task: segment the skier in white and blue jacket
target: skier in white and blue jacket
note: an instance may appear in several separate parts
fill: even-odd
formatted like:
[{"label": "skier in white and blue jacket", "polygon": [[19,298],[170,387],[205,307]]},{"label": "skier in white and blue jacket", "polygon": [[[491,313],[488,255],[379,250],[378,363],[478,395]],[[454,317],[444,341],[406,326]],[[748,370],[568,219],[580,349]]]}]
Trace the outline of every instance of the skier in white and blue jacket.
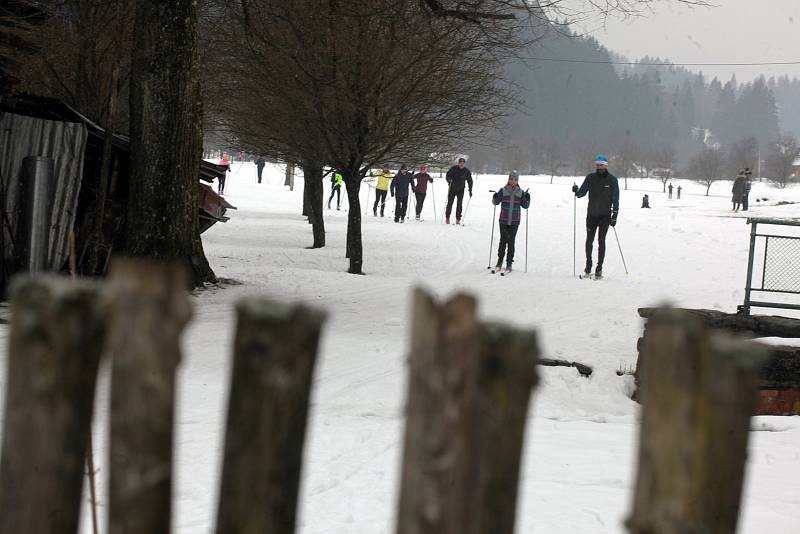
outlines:
[{"label": "skier in white and blue jacket", "polygon": [[506,257],[507,271],[511,271],[515,252],[515,240],[521,217],[521,208],[529,208],[531,199],[530,194],[519,187],[519,175],[517,171],[512,171],[509,176],[507,184],[493,195],[492,204],[501,206],[499,221],[500,233],[500,241],[496,269],[501,269],[504,257]]}]

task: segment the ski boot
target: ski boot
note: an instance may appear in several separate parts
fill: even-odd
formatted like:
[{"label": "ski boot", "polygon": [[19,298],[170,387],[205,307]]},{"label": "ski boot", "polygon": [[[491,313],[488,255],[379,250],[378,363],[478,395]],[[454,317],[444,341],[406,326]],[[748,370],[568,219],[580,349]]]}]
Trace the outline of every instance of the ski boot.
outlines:
[{"label": "ski boot", "polygon": [[450,218],[448,217],[446,217],[445,224],[449,225],[450,223]]},{"label": "ski boot", "polygon": [[603,275],[602,274],[602,266],[600,265],[598,265],[595,270],[595,273],[594,278],[597,279],[602,279]]}]

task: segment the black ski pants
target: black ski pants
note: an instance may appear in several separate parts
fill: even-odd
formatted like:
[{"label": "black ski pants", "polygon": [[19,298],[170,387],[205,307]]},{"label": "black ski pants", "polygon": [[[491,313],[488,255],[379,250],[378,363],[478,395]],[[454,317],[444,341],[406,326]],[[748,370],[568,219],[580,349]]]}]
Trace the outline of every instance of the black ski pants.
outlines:
[{"label": "black ski pants", "polygon": [[262,166],[257,166],[257,176],[259,185],[261,182],[262,184],[262,175],[264,167]]},{"label": "black ski pants", "polygon": [[498,259],[497,264],[501,265],[507,250],[507,265],[511,266],[513,262],[515,253],[515,238],[520,224],[508,225],[500,223],[499,225],[500,231],[500,239],[498,251]]},{"label": "black ski pants", "polygon": [[421,214],[426,197],[426,193],[415,192],[416,206],[416,217],[419,218]]},{"label": "black ski pants", "polygon": [[373,213],[377,216],[377,209],[380,202],[381,211],[380,212],[381,216],[384,216],[385,205],[386,201],[387,194],[387,190],[376,189],[376,197],[375,202],[373,206]]},{"label": "black ski pants", "polygon": [[218,193],[220,194],[224,193],[224,189],[226,180],[226,176],[222,175],[218,177]]},{"label": "black ski pants", "polygon": [[464,187],[456,188],[450,187],[448,191],[448,199],[446,207],[446,218],[450,217],[454,200],[457,199],[456,208],[456,219],[460,220],[462,216],[462,207],[464,192]]},{"label": "black ski pants", "polygon": [[406,216],[409,198],[408,195],[404,196],[397,195],[395,198],[395,222],[405,218]]},{"label": "black ski pants", "polygon": [[331,206],[331,202],[335,194],[337,198],[337,209],[340,205],[341,201],[340,195],[341,191],[341,187],[340,186],[336,186],[332,188],[331,194],[327,203],[329,210]]},{"label": "black ski pants", "polygon": [[611,219],[610,215],[603,215],[597,216],[587,215],[586,223],[587,233],[585,248],[586,252],[586,270],[591,269],[592,263],[592,257],[593,243],[598,230],[599,230],[598,243],[598,255],[597,268],[602,269],[606,249],[605,242]]}]

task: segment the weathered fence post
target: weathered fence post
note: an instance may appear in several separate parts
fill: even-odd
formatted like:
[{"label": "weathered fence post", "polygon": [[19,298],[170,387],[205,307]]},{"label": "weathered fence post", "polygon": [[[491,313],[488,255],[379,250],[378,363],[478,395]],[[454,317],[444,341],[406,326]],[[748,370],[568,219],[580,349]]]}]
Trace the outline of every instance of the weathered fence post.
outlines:
[{"label": "weathered fence post", "polygon": [[87,438],[90,431],[96,379],[104,338],[104,317],[100,308],[98,286],[85,282],[74,283],[54,276],[44,276],[16,283],[13,293],[2,453],[0,464],[0,534],[67,534],[77,532]]},{"label": "weathered fence post", "polygon": [[736,531],[747,450],[750,416],[755,405],[758,367],[766,359],[767,348],[720,333],[714,333],[697,319],[675,310],[661,310],[649,323],[644,349],[643,369],[640,368],[642,416],[638,470],[632,515],[626,524],[632,534],[729,534]]},{"label": "weathered fence post", "polygon": [[537,381],[536,369],[538,349],[535,333],[495,324],[482,325],[476,320],[476,299],[460,295],[441,305],[417,288],[414,295],[406,432],[397,530],[398,534],[512,534],[514,526],[520,465],[527,410],[531,392]]},{"label": "weathered fence post", "polygon": [[160,264],[134,260],[122,260],[112,264],[107,295],[109,302],[109,348],[112,359],[110,431],[109,533],[114,534],[147,533],[152,534],[167,534],[170,528],[175,371],[180,361],[180,336],[191,314],[185,269],[177,264]]},{"label": "weathered fence post", "polygon": [[216,534],[291,534],[294,530],[303,449],[312,378],[324,314],[306,307],[281,304],[266,299],[250,298],[241,301],[237,307],[238,321],[234,347],[233,375],[230,393],[217,527]]}]

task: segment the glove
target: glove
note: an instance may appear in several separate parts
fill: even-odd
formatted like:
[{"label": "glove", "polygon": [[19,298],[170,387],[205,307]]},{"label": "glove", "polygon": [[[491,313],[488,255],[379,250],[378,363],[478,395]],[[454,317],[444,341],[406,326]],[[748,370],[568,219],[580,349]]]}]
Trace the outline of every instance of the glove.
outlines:
[{"label": "glove", "polygon": [[579,190],[579,188],[575,183],[572,187],[572,191],[573,193],[577,193]]},{"label": "glove", "polygon": [[523,195],[523,199],[527,201],[528,202],[530,202],[531,194],[527,192],[526,191]]},{"label": "glove", "polygon": [[394,193],[390,193],[390,196],[393,197],[394,197]]},{"label": "glove", "polygon": [[610,222],[610,226],[615,227],[615,226],[617,222],[617,214],[616,212],[612,212],[612,214]]},{"label": "glove", "polygon": [[472,197],[473,195],[473,194],[472,190],[469,190],[469,196]]}]

